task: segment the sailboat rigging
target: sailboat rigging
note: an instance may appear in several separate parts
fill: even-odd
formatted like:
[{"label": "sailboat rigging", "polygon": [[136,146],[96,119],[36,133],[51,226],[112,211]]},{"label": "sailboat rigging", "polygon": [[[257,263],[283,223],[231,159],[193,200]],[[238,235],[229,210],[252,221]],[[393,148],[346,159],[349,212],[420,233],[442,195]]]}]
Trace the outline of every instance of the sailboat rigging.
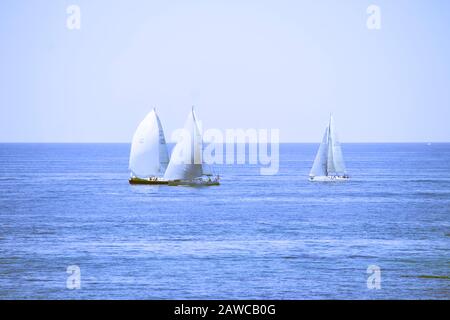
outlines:
[{"label": "sailboat rigging", "polygon": [[343,158],[341,146],[338,139],[334,123],[333,117],[330,116],[329,124],[326,128],[322,141],[317,153],[313,166],[309,175],[309,181],[326,181],[347,180],[349,179]]},{"label": "sailboat rigging", "polygon": [[203,140],[202,136],[193,107],[191,111],[188,115],[183,130],[184,135],[180,141],[175,145],[166,171],[164,175],[164,180],[167,180],[169,185],[174,186],[180,185],[197,186],[206,186],[219,185],[219,176],[213,177],[203,162],[202,156],[203,150]]}]

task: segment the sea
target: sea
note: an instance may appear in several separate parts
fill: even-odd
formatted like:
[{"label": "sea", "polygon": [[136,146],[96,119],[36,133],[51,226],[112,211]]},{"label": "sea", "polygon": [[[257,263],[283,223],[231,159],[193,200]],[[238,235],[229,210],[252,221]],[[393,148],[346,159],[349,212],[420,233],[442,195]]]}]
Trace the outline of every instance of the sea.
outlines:
[{"label": "sea", "polygon": [[128,168],[129,144],[0,144],[0,299],[450,299],[450,144],[413,144],[343,144],[344,159],[351,179],[344,182],[314,183],[307,180],[319,144],[280,144],[280,169],[276,175],[261,175],[258,164],[215,165],[213,170],[221,176],[221,185],[212,188],[130,185]]}]

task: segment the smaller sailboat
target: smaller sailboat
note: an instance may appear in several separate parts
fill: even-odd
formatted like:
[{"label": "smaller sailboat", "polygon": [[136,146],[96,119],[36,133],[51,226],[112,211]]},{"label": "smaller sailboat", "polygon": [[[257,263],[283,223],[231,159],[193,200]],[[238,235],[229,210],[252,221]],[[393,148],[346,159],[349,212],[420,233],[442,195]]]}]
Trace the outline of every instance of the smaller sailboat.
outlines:
[{"label": "smaller sailboat", "polygon": [[348,180],[349,178],[348,174],[347,174],[340,144],[337,135],[334,123],[333,117],[330,115],[329,123],[325,131],[322,142],[317,153],[314,163],[309,176],[309,181],[333,181]]},{"label": "smaller sailboat", "polygon": [[164,180],[167,180],[169,186],[178,186],[182,185],[187,186],[215,186],[220,184],[219,181],[220,177],[218,176],[213,177],[203,162],[202,156],[203,150],[203,140],[202,136],[193,107],[187,118],[184,127],[182,139],[174,146],[171,158],[164,176]]},{"label": "smaller sailboat", "polygon": [[154,108],[139,125],[133,137],[129,162],[129,168],[131,172],[130,184],[149,184],[153,185],[168,184],[168,182],[162,178],[166,169],[169,159],[167,147],[163,130],[160,120]]}]

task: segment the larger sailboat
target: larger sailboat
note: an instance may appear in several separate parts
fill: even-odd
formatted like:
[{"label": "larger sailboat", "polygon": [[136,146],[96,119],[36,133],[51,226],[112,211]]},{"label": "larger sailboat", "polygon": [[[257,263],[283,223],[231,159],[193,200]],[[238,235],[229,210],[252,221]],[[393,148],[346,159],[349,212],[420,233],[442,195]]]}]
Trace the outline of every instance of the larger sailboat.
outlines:
[{"label": "larger sailboat", "polygon": [[164,174],[169,161],[168,152],[163,130],[160,120],[154,108],[139,125],[133,137],[129,161],[129,168],[131,172],[130,184],[166,184],[169,183],[162,178]]},{"label": "larger sailboat", "polygon": [[185,123],[183,133],[181,138],[174,148],[166,171],[164,175],[164,180],[167,180],[170,186],[186,185],[189,186],[206,186],[219,185],[219,176],[213,177],[203,162],[202,156],[203,150],[203,140],[202,136],[193,107],[191,111],[188,115]]},{"label": "larger sailboat", "polygon": [[347,174],[340,144],[337,135],[332,115],[330,118],[329,123],[326,128],[323,139],[318,151],[312,168],[309,177],[309,181],[328,181],[347,180],[350,178]]}]

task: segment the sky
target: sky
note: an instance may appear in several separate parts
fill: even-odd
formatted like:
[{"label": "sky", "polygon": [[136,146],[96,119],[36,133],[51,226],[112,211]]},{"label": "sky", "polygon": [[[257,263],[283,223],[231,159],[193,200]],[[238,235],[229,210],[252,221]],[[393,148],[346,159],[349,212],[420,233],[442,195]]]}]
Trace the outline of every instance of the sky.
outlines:
[{"label": "sky", "polygon": [[[138,124],[152,108],[156,107],[169,141],[172,131],[182,126],[192,104],[205,129],[279,129],[281,142],[319,142],[331,112],[342,142],[450,142],[450,1],[430,0],[370,0],[260,1],[232,0],[224,1],[74,0],[2,0],[0,7],[0,142],[130,142]],[[381,8],[380,29],[369,29],[367,8],[373,4]],[[77,5],[80,9],[80,29],[68,29],[68,5]]]}]

